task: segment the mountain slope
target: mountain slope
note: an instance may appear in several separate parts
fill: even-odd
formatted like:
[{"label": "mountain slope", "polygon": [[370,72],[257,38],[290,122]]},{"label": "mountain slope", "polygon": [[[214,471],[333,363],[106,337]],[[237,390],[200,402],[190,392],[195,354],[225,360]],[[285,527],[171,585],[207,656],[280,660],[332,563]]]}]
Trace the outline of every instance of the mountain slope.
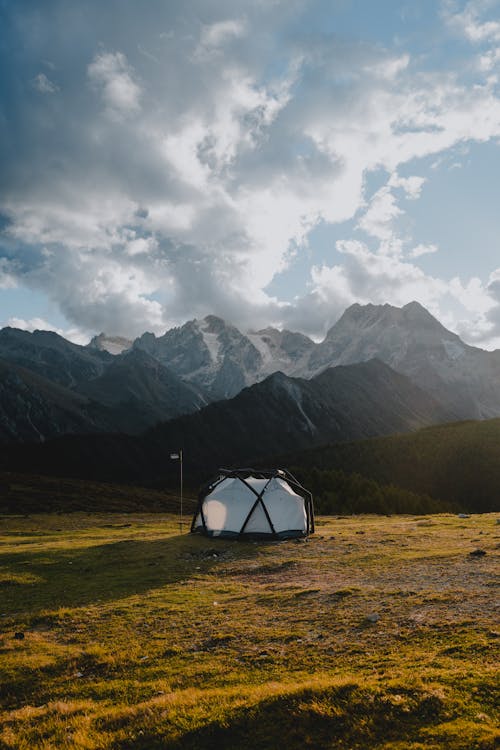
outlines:
[{"label": "mountain slope", "polygon": [[354,305],[347,309],[340,319],[329,331],[324,341],[315,348],[308,362],[308,374],[313,375],[325,367],[363,361],[377,357],[396,370],[410,377],[414,382],[437,398],[457,419],[468,418],[487,418],[500,415],[500,351],[489,352],[465,344],[457,335],[450,332],[419,304],[414,302],[399,309],[390,305]]},{"label": "mountain slope", "polygon": [[247,337],[260,352],[262,359],[261,375],[266,376],[276,371],[280,371],[288,375],[293,375],[298,373],[307,366],[308,360],[316,345],[313,341],[303,334],[270,327],[259,331],[247,333]]},{"label": "mountain slope", "polygon": [[178,468],[168,461],[170,451],[183,447],[187,474],[195,484],[223,465],[239,465],[265,459],[287,451],[294,451],[322,444],[410,430],[423,425],[445,420],[448,416],[439,404],[410,381],[379,361],[374,361],[331,369],[310,381],[289,378],[279,372],[260,383],[245,389],[233,399],[213,403],[198,412],[165,422],[136,438],[116,435],[77,437],[49,442],[37,449],[11,450],[8,459],[9,465],[24,471],[109,479],[149,480],[177,476]]},{"label": "mountain slope", "polygon": [[262,364],[262,355],[250,340],[233,326],[229,325],[215,316],[208,316],[202,321],[193,320],[178,328],[171,329],[158,339],[151,333],[145,334],[134,342],[134,348],[146,351],[184,380],[205,390],[212,399],[230,398],[247,386],[260,379],[259,374]]},{"label": "mountain slope", "polygon": [[500,415],[500,351],[489,352],[467,345],[443,326],[419,304],[414,302],[399,309],[390,305],[352,305],[328,332],[323,342],[316,344],[302,334],[270,328],[244,334],[218,317],[208,316],[202,320],[193,320],[158,337],[147,332],[120,354],[110,354],[105,348],[118,352],[130,341],[100,334],[86,347],[76,346],[54,333],[41,331],[30,333],[9,328],[0,331],[0,358],[28,369],[54,382],[100,402],[105,410],[114,412],[114,429],[137,432],[159,421],[194,411],[207,402],[231,398],[247,387],[265,380],[269,375],[277,372],[310,380],[331,367],[355,364],[377,358],[412,381],[441,403],[447,419],[491,418]]},{"label": "mountain slope", "polygon": [[211,399],[230,398],[246,386],[261,381],[274,372],[281,371],[290,376],[310,379],[327,368],[378,358],[397,371],[410,377],[415,384],[432,394],[456,419],[471,418],[489,418],[500,415],[500,351],[490,352],[465,344],[457,335],[449,331],[418,303],[414,302],[399,308],[388,305],[352,305],[328,332],[323,342],[316,344],[304,335],[270,328],[244,334],[213,315],[200,321],[194,320],[157,338],[151,334],[145,334],[134,342],[134,347],[144,349],[174,371],[181,378],[206,389]]},{"label": "mountain slope", "polygon": [[136,349],[116,357],[103,373],[98,377],[79,384],[76,389],[79,393],[116,410],[120,409],[123,414],[122,422],[127,424],[127,432],[139,432],[160,421],[164,421],[180,415],[190,413],[206,405],[207,401],[197,388],[184,382],[155,359],[143,351]]},{"label": "mountain slope", "polygon": [[100,375],[113,358],[108,352],[77,345],[68,341],[54,332],[37,330],[32,333],[22,330],[7,327],[0,330],[0,358],[30,370],[57,384],[70,388],[80,382]]},{"label": "mountain slope", "polygon": [[48,380],[26,369],[0,360],[0,441],[38,441],[68,433],[85,433],[117,429],[117,423],[110,412],[87,398]]},{"label": "mountain slope", "polygon": [[104,333],[101,333],[93,337],[87,346],[88,348],[102,351],[106,351],[113,355],[117,355],[129,349],[132,345],[133,341],[123,337],[117,336],[109,336]]},{"label": "mountain slope", "polygon": [[366,363],[329,369],[310,381],[289,378],[282,373],[276,373],[262,382],[244,390],[233,399],[212,404],[197,413],[160,425],[149,433],[149,438],[171,444],[185,445],[194,455],[192,460],[200,465],[212,465],[252,461],[274,455],[288,446],[308,446],[353,439],[357,437],[387,434],[415,429],[423,425],[446,420],[449,416],[436,401],[412,384],[407,378],[396,373],[379,361],[374,360]]}]

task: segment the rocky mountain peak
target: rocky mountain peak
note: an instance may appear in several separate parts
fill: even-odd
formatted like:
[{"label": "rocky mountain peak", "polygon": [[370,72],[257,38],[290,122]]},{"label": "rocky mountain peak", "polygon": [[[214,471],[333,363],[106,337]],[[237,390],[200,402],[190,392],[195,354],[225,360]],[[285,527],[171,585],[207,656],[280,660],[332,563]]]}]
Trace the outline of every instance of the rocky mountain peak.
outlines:
[{"label": "rocky mountain peak", "polygon": [[449,331],[424,307],[420,303],[413,301],[400,308],[389,304],[377,305],[372,304],[362,305],[356,303],[350,306],[329,330],[325,338],[325,342],[338,339],[339,335],[352,334],[358,339],[365,336],[372,336],[390,329],[411,332],[417,335],[424,334],[428,336],[430,332],[434,332],[436,336],[444,336],[456,339],[456,335]]},{"label": "rocky mountain peak", "polygon": [[87,346],[90,348],[109,352],[110,354],[117,355],[128,349],[132,346],[132,341],[123,337],[117,336],[110,336],[101,331],[101,333],[93,337]]},{"label": "rocky mountain peak", "polygon": [[207,315],[202,321],[198,322],[199,328],[207,332],[216,334],[220,333],[229,327],[233,328],[233,326],[229,326],[223,319],[217,316],[213,315]]}]

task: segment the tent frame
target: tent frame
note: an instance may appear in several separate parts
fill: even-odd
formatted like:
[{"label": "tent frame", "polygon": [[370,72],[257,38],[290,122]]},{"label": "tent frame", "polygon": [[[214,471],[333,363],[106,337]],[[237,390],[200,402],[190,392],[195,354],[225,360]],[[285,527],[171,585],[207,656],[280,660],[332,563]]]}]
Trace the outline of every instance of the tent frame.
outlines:
[{"label": "tent frame", "polygon": [[[282,479],[304,499],[306,515],[306,529],[305,536],[314,533],[315,529],[314,508],[312,494],[302,486],[298,480],[287,470],[282,469],[266,470],[259,470],[250,468],[238,469],[227,469],[221,468],[216,479],[211,480],[201,488],[198,497],[198,503],[191,524],[190,533],[199,532],[209,535],[203,510],[203,503],[205,499],[220,483],[229,478],[238,478],[255,495],[256,499],[246,517],[239,532],[234,537],[239,538],[256,536],[274,539],[283,538],[282,534],[277,533],[272,522],[264,500],[264,495],[267,487],[273,478]],[[262,507],[271,530],[271,534],[245,534],[245,529],[259,503]],[[259,493],[247,480],[250,477],[268,480]],[[195,526],[198,515],[203,523],[201,529]]]}]

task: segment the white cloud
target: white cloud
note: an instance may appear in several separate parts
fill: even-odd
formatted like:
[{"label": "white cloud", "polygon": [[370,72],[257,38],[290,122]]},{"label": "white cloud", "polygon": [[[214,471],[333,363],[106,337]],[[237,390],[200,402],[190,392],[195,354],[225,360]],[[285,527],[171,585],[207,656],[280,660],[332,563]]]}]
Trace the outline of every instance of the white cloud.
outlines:
[{"label": "white cloud", "polygon": [[357,226],[368,234],[381,240],[389,241],[393,238],[394,234],[393,222],[404,213],[398,206],[396,198],[388,186],[384,186],[377,191],[371,200],[368,209],[361,217]]},{"label": "white cloud", "polygon": [[158,246],[157,240],[153,237],[135,237],[135,233],[132,233],[132,237],[126,244],[125,248],[127,255],[134,256],[144,254],[149,254],[157,250]]},{"label": "white cloud", "polygon": [[211,47],[218,47],[229,39],[242,37],[245,33],[246,29],[246,24],[244,20],[240,19],[230,19],[228,20],[220,21],[203,27],[200,38],[200,43],[204,48]]},{"label": "white cloud", "polygon": [[369,65],[365,68],[365,72],[370,75],[391,81],[392,81],[402,72],[407,68],[410,62],[410,57],[407,53],[400,56],[391,58],[389,57],[377,63]]},{"label": "white cloud", "polygon": [[27,320],[22,318],[14,317],[9,317],[2,325],[32,332],[35,330],[44,330],[53,331],[62,336],[64,335],[63,329],[57,327],[44,319],[36,317]]},{"label": "white cloud", "polygon": [[[355,302],[381,304],[389,303],[399,307],[416,299],[441,321],[468,341],[491,348],[496,340],[495,333],[499,308],[496,303],[495,294],[500,302],[500,282],[496,293],[491,287],[496,283],[493,275],[488,285],[483,284],[479,278],[473,278],[464,284],[457,276],[447,281],[427,274],[415,264],[396,255],[391,257],[383,253],[371,250],[362,242],[350,240],[337,242],[337,249],[344,257],[343,262],[330,266],[325,264],[312,268],[310,293],[292,309],[284,310],[284,319],[302,329],[317,334],[319,326],[323,334],[333,324],[344,309]],[[500,281],[500,270],[496,281]]]},{"label": "white cloud", "polygon": [[500,41],[500,22],[495,20],[481,20],[481,14],[485,10],[492,4],[483,0],[472,0],[466,4],[463,10],[457,12],[455,4],[448,1],[445,5],[447,11],[445,15],[450,26],[460,32],[470,41],[476,43],[487,41]]},{"label": "white cloud", "polygon": [[439,251],[438,245],[430,243],[432,244],[419,244],[414,247],[408,252],[408,256],[413,259],[418,258],[424,255],[433,254]]},{"label": "white cloud", "polygon": [[[481,71],[489,72],[495,68],[500,62],[500,47],[497,47],[486,52],[479,57],[479,67]],[[496,79],[494,81],[496,84]]]},{"label": "white cloud", "polygon": [[55,84],[43,73],[39,73],[32,81],[34,88],[41,93],[45,94],[49,94],[56,93],[60,88]]},{"label": "white cloud", "polygon": [[405,192],[405,194],[408,199],[415,200],[419,198],[421,193],[422,188],[426,181],[426,178],[419,176],[402,177],[395,173],[390,178],[387,185],[394,188],[402,188]]},{"label": "white cloud", "polygon": [[59,327],[42,318],[36,317],[25,319],[13,316],[4,321],[0,321],[0,327],[6,326],[32,332],[36,330],[53,331],[66,339],[76,344],[85,345],[89,342],[89,333],[77,327],[65,329]]},{"label": "white cloud", "polygon": [[425,178],[416,176],[401,177],[395,171],[386,183],[372,196],[366,209],[361,215],[356,226],[370,236],[376,238],[381,241],[381,250],[386,254],[400,254],[402,250],[403,240],[398,237],[397,222],[405,213],[398,204],[399,198],[393,192],[398,189],[403,189],[404,197],[411,200],[416,200],[420,195],[422,187],[425,182]]},{"label": "white cloud", "polygon": [[[20,142],[9,158],[9,186],[0,193],[0,209],[8,224],[3,234],[7,257],[16,256],[18,263],[0,278],[23,279],[51,296],[71,322],[85,329],[130,335],[148,329],[158,331],[189,316],[216,312],[250,328],[259,321],[292,321],[317,334],[339,306],[357,300],[406,302],[415,297],[438,308],[439,295],[456,294],[446,281],[426,277],[417,265],[403,260],[403,252],[417,262],[425,247],[400,234],[406,201],[419,199],[426,177],[401,175],[403,165],[420,172],[419,158],[443,155],[465,143],[500,137],[500,102],[492,80],[472,84],[456,70],[434,70],[403,50],[339,39],[338,35],[303,33],[286,20],[303,10],[301,4],[205,2],[194,0],[187,11],[183,4],[162,4],[155,14],[142,14],[133,3],[124,3],[135,30],[128,40],[98,2],[93,6],[102,47],[98,53],[81,37],[78,23],[66,29],[54,49],[37,50],[37,56],[62,57],[70,39],[79,40],[79,54],[68,58],[67,84],[60,91],[61,107],[30,130],[20,126],[30,121],[32,112],[19,101],[20,122],[10,127]],[[360,228],[380,243],[375,253],[364,245],[340,245],[341,262],[327,261],[313,270],[310,293],[290,305],[269,296],[264,289],[290,261],[292,246],[297,256],[307,253],[309,231],[317,227],[356,219]],[[385,170],[390,177],[367,204],[364,189],[370,171]],[[40,22],[58,30],[56,5]],[[90,86],[80,86],[86,73]]]},{"label": "white cloud", "polygon": [[87,70],[90,81],[98,88],[108,111],[115,115],[125,115],[137,112],[140,108],[141,89],[134,79],[134,73],[124,54],[120,52],[105,52],[95,56],[94,60],[89,65]]},{"label": "white cloud", "polygon": [[16,275],[16,269],[14,263],[5,258],[0,257],[0,289],[5,289],[14,288],[17,286]]}]

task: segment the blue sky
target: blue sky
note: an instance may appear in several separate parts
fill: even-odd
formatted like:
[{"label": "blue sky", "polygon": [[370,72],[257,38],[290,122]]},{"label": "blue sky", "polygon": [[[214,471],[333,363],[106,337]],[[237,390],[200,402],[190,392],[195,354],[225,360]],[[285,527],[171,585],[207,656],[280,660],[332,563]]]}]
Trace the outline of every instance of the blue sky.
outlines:
[{"label": "blue sky", "polygon": [[500,170],[500,3],[496,0],[310,0],[239,2],[235,0],[150,0],[146,5],[128,0],[49,0],[0,1],[0,325],[54,329],[81,343],[100,330],[132,337],[146,330],[161,331],[213,312],[247,330],[275,324],[321,338],[347,306],[355,302],[403,305],[415,298],[466,341],[489,348],[500,347],[500,275],[498,185]]}]

